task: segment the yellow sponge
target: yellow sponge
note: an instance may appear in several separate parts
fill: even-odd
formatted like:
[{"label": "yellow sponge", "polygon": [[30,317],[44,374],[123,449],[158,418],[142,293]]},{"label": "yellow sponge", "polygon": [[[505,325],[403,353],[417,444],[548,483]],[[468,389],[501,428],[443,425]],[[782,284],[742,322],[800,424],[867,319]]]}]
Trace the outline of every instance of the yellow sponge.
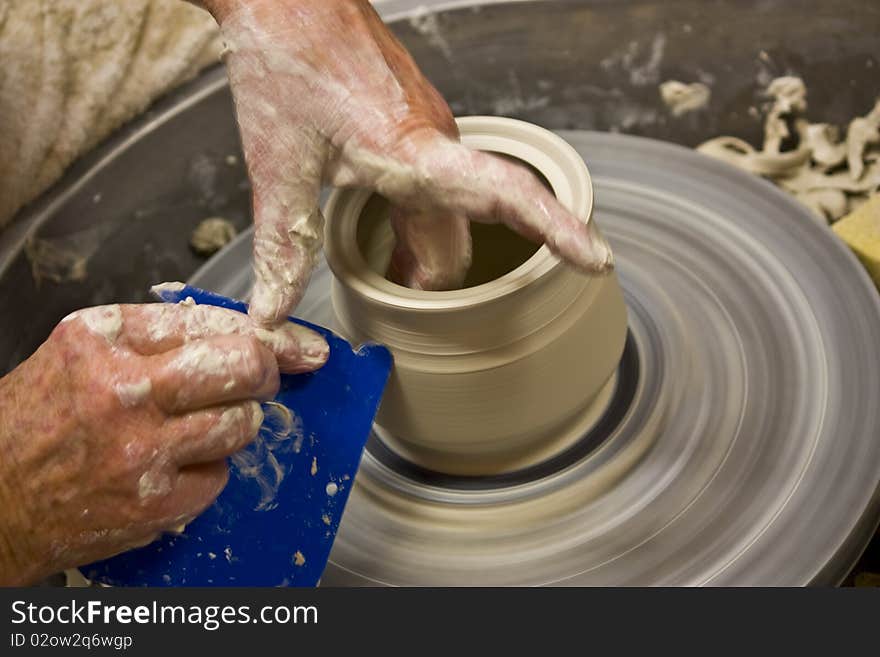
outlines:
[{"label": "yellow sponge", "polygon": [[854,252],[866,268],[876,284],[880,289],[880,194],[875,194],[870,199],[848,215],[833,224],[832,229]]}]

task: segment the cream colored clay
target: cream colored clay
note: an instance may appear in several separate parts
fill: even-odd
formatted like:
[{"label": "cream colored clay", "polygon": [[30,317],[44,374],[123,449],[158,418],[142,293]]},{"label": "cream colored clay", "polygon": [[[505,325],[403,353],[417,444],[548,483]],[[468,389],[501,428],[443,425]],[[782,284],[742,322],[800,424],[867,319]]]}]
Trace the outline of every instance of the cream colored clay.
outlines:
[{"label": "cream colored clay", "polygon": [[[880,188],[880,163],[871,147],[880,142],[880,100],[866,116],[853,119],[848,126],[846,140],[841,142],[837,127],[824,123],[810,123],[800,115],[807,109],[806,86],[799,78],[788,76],[773,80],[765,92],[774,99],[765,119],[764,143],[760,151],[741,139],[726,136],[714,138],[698,146],[696,150],[755,174],[765,176],[790,193],[824,222],[834,222],[861,204]],[[781,151],[782,141],[791,135],[789,123],[793,126],[797,137],[796,149]]]},{"label": "cream colored clay", "polygon": [[796,199],[813,211],[817,218],[822,218],[828,221],[846,214],[848,206],[846,194],[841,190],[826,188],[811,190],[794,193]]},{"label": "cream colored clay", "polygon": [[764,140],[764,151],[772,153],[779,153],[782,141],[791,134],[784,117],[794,113],[798,113],[806,110],[806,87],[801,79],[793,76],[784,76],[773,80],[767,87],[766,93],[774,99],[765,121]]},{"label": "cream colored clay", "polygon": [[208,432],[207,437],[211,440],[224,437],[230,447],[238,441],[238,436],[233,432],[234,428],[248,422],[251,433],[255,436],[265,416],[257,401],[248,401],[245,406],[239,405],[224,410],[217,422]]},{"label": "cream colored clay", "polygon": [[151,286],[150,290],[152,294],[158,297],[164,292],[179,292],[187,287],[184,283],[177,281],[171,281],[169,282],[165,282]]},{"label": "cream colored clay", "polygon": [[161,472],[157,472],[153,470],[149,470],[142,474],[138,482],[138,492],[139,498],[143,500],[152,497],[167,494],[171,489],[171,482],[169,476]]},{"label": "cream colored clay", "polygon": [[843,163],[846,159],[846,145],[839,142],[839,132],[836,126],[824,123],[811,124],[806,123],[799,132],[803,144],[810,150],[812,159],[815,165],[824,170],[833,168]]},{"label": "cream colored clay", "polygon": [[111,345],[115,343],[123,328],[123,319],[120,305],[109,305],[83,309],[72,313],[63,319],[61,323],[77,320],[81,321],[90,332],[103,338]]},{"label": "cream colored clay", "polygon": [[707,85],[700,82],[696,82],[688,84],[675,80],[668,80],[660,85],[659,89],[661,97],[664,103],[670,110],[673,116],[679,117],[685,114],[706,108],[711,98],[711,90]]},{"label": "cream colored clay", "polygon": [[188,377],[198,376],[203,377],[213,376],[225,372],[242,360],[242,355],[240,351],[236,350],[229,351],[215,347],[205,342],[198,342],[185,345],[180,349],[180,354],[173,360],[173,366]]},{"label": "cream colored clay", "polygon": [[149,396],[152,389],[152,385],[150,379],[146,377],[138,381],[131,383],[118,383],[114,385],[114,389],[120,402],[124,407],[129,408],[135,407],[143,403]]},{"label": "cream colored clay", "polygon": [[873,191],[880,187],[880,162],[870,162],[864,169],[863,173],[859,179],[855,180],[847,170],[832,174],[826,174],[809,167],[803,167],[795,171],[793,175],[780,177],[775,181],[786,190],[797,193],[814,190],[830,189],[853,193],[865,193]]},{"label": "cream colored clay", "polygon": [[809,161],[810,153],[806,148],[781,153],[775,152],[759,151],[743,140],[733,137],[718,137],[703,143],[697,147],[698,151],[721,160],[755,174],[773,177],[795,171]]},{"label": "cream colored clay", "polygon": [[864,170],[863,156],[868,145],[880,143],[880,101],[878,101],[870,113],[864,117],[858,117],[852,120],[848,127],[846,143],[847,161],[852,178],[858,180],[861,176]]},{"label": "cream colored clay", "polygon": [[[328,346],[320,335],[298,324],[286,323],[271,330],[256,327],[248,316],[238,312],[208,305],[198,305],[191,296],[177,304],[153,304],[144,308],[148,323],[150,336],[156,342],[182,336],[185,344],[211,336],[240,334],[244,335],[251,334],[275,352],[284,351],[294,343],[298,344],[303,362],[324,358]],[[183,288],[181,283],[163,283],[152,288],[157,295],[166,289],[176,292]]]},{"label": "cream colored clay", "polygon": [[[332,294],[338,329],[356,343],[371,340],[387,344],[395,356],[395,366],[376,419],[380,437],[398,453],[425,467],[450,473],[481,474],[502,472],[528,465],[566,447],[593,416],[587,411],[609,384],[623,350],[626,328],[626,312],[616,275],[588,276],[565,265],[544,246],[518,251],[518,238],[503,242],[508,257],[485,266],[475,260],[475,268],[494,277],[486,282],[478,275],[472,288],[446,292],[426,292],[395,285],[381,275],[387,265],[390,233],[381,207],[366,191],[335,191],[327,205],[327,255],[335,277]],[[592,192],[589,175],[578,154],[554,134],[519,121],[489,117],[472,117],[458,120],[464,145],[516,158],[533,166],[546,179],[559,200],[588,224],[598,241],[598,229],[592,218]],[[475,238],[474,254],[479,256],[480,246]]]},{"label": "cream colored clay", "polygon": [[198,254],[208,256],[214,254],[231,241],[238,232],[230,221],[221,217],[211,217],[200,222],[193,232],[190,238],[190,245]]}]

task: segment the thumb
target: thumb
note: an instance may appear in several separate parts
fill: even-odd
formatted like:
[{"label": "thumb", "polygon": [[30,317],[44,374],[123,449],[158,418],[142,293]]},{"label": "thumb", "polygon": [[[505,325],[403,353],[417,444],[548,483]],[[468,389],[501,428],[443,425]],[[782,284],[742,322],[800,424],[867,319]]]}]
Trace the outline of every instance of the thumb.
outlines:
[{"label": "thumb", "polygon": [[323,236],[323,218],[318,207],[322,176],[327,153],[325,141],[317,131],[292,121],[276,108],[284,90],[278,77],[265,75],[265,64],[250,52],[234,52],[227,65],[244,154],[251,182],[255,230],[253,247],[254,263],[254,286],[251,294],[249,313],[256,324],[269,329],[282,322],[302,297],[322,246]]},{"label": "thumb", "polygon": [[258,325],[271,327],[283,322],[302,297],[308,284],[323,243],[323,217],[318,205],[320,181],[308,176],[297,181],[254,181],[254,214],[255,228],[253,249],[254,261],[254,284],[250,301],[249,314]]}]

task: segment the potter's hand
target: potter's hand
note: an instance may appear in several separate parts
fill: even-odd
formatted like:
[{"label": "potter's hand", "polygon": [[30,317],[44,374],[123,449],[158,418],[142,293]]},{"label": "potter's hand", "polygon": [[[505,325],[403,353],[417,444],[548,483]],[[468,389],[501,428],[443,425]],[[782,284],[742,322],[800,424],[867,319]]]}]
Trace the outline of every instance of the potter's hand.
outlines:
[{"label": "potter's hand", "polygon": [[252,317],[266,326],[282,319],[301,297],[322,243],[322,219],[317,206],[322,179],[337,186],[355,186],[376,190],[396,204],[392,221],[398,239],[391,266],[392,277],[408,286],[427,289],[448,289],[461,285],[470,261],[469,221],[503,222],[531,239],[546,242],[553,251],[588,273],[610,269],[611,255],[606,243],[566,210],[525,167],[462,147],[450,110],[366,0],[202,0],[220,23],[228,52],[226,61],[253,188],[256,229],[254,247],[256,284],[250,306]]},{"label": "potter's hand", "polygon": [[159,533],[191,520],[213,501],[228,480],[225,458],[255,437],[263,416],[257,401],[272,398],[279,386],[279,371],[299,372],[317,369],[326,360],[328,347],[321,336],[292,323],[272,332],[255,327],[246,315],[214,307],[155,304],[94,307],[77,312],[65,319],[32,357],[0,381],[0,584],[29,583],[58,570],[96,560],[154,540]]}]

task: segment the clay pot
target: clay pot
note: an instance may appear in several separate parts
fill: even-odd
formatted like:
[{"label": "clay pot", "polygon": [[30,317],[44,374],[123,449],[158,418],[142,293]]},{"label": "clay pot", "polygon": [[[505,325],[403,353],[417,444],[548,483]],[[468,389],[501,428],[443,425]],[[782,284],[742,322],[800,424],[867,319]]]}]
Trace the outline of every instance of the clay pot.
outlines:
[{"label": "clay pot", "polygon": [[[473,225],[474,265],[464,290],[437,292],[411,290],[384,279],[393,243],[387,201],[364,190],[335,190],[326,204],[326,254],[333,273],[332,298],[338,331],[354,343],[373,341],[386,344],[394,354],[395,366],[376,420],[378,434],[396,453],[426,468],[452,474],[494,474],[519,469],[549,457],[575,442],[594,419],[613,387],[613,377],[624,346],[627,316],[616,274],[592,278],[572,270],[543,246],[533,245],[502,226]],[[591,221],[593,202],[590,174],[578,153],[557,135],[526,122],[494,117],[468,117],[457,120],[464,145],[514,158],[532,166],[564,205],[586,221]]]}]

